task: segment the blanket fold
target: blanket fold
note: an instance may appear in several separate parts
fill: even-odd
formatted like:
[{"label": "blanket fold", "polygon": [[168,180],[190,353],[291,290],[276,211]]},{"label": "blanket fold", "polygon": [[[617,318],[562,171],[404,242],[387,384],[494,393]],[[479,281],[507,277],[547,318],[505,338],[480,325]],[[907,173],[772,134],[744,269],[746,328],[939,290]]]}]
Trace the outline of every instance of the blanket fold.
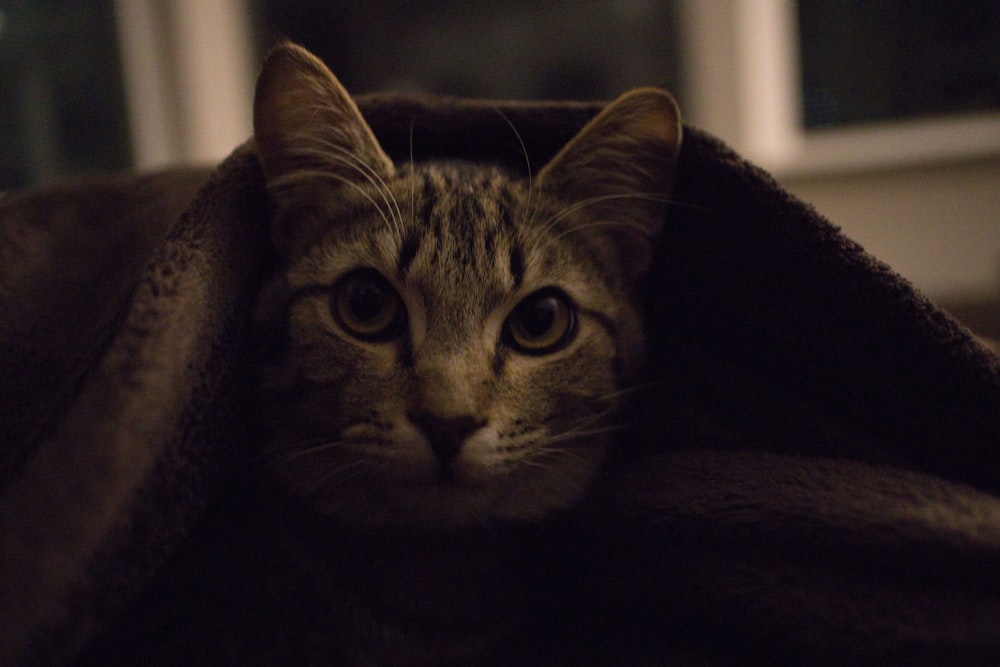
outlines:
[{"label": "blanket fold", "polygon": [[[30,397],[36,429],[47,434],[40,442],[4,440],[4,456],[14,463],[0,500],[0,625],[8,629],[0,646],[0,664],[56,664],[73,654],[139,590],[173,550],[240,457],[236,450],[249,444],[239,412],[248,412],[248,398],[234,396],[241,386],[244,314],[251,300],[251,278],[263,256],[263,192],[249,177],[257,162],[246,154],[233,159],[251,170],[237,181],[215,177],[191,204],[180,221],[167,219],[164,213],[178,215],[177,196],[189,199],[208,174],[202,170],[119,179],[112,183],[57,189],[5,203],[4,231],[14,239],[49,233],[52,239],[12,249],[5,267],[19,291],[10,302],[20,308],[39,303],[37,329],[21,330],[24,318],[14,318],[4,340],[7,347],[31,352],[13,358],[28,380],[10,370],[18,411]],[[43,423],[48,392],[55,381],[72,387],[67,407],[50,424]],[[60,219],[61,210],[77,211],[85,217]],[[42,213],[57,211],[43,217],[30,205],[40,198]],[[66,339],[83,351],[65,353]],[[20,448],[35,445],[29,456],[21,455]],[[65,289],[74,300],[67,309]],[[56,369],[36,380],[33,374]]]},{"label": "blanket fold", "polygon": [[[546,601],[568,632],[587,627],[595,664],[612,664],[624,646],[648,646],[654,664],[669,658],[680,664],[997,664],[1000,655],[1000,362],[962,326],[768,177],[704,132],[687,127],[674,196],[647,289],[650,391],[632,407],[637,429],[623,456],[572,520],[553,529],[552,557],[567,567],[547,585]],[[71,664],[94,640],[111,637],[153,584],[182,544],[189,553],[193,527],[243,470],[258,443],[246,364],[248,315],[267,259],[269,206],[251,141],[211,172],[189,169],[67,184],[0,199],[0,629],[0,665]],[[495,161],[524,172],[543,163],[600,108],[598,104],[489,102],[422,97],[368,96],[358,102],[384,148],[398,161],[438,156]]]},{"label": "blanket fold", "polygon": [[201,182],[208,176],[209,170],[176,170],[145,177],[127,175],[87,178],[0,199],[0,307],[0,368],[4,382],[0,383],[0,418],[5,428],[5,445],[0,451],[0,480],[4,479],[46,427],[69,402],[83,373],[94,363],[101,347],[113,333],[122,309],[149,256],[185,208]]},{"label": "blanket fold", "polygon": [[[799,452],[816,445],[816,453],[892,462],[968,481],[994,491],[1000,488],[1000,462],[995,444],[1000,425],[998,368],[996,356],[972,338],[967,330],[804,204],[785,194],[770,177],[739,159],[710,136],[688,131],[678,173],[677,206],[668,224],[652,283],[659,288],[651,325],[666,345],[655,346],[654,366],[663,371],[675,397],[705,384],[704,368],[716,368],[698,401],[728,384],[736,385],[720,392],[731,407],[712,403],[712,415],[729,410],[744,431],[775,433],[773,447]],[[807,417],[808,430],[788,433],[788,424]],[[781,411],[801,414],[781,420]],[[835,435],[828,444],[818,445],[831,432]],[[687,367],[689,350],[698,359]],[[783,409],[792,401],[802,410]],[[842,431],[855,432],[855,438],[844,438]],[[670,343],[681,345],[679,355]]]},{"label": "blanket fold", "polygon": [[714,648],[738,664],[988,664],[1000,652],[1000,572],[1000,499],[926,475],[860,463],[751,452],[713,452],[686,450],[651,457],[621,469],[596,502],[595,522],[580,541],[601,540],[617,549],[579,567],[586,577],[602,571],[607,585],[588,601],[606,608],[609,600],[629,611],[628,624],[649,619],[648,608],[671,600],[684,611],[679,626],[697,636],[723,636],[728,641]]}]

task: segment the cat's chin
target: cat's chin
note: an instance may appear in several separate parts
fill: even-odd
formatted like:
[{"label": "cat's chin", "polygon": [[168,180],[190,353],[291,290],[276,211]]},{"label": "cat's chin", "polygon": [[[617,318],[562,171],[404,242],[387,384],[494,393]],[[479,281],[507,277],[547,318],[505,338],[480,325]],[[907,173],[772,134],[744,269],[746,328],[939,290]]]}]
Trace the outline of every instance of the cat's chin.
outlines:
[{"label": "cat's chin", "polygon": [[336,495],[311,499],[309,504],[318,512],[339,524],[354,528],[408,528],[452,530],[502,523],[538,523],[569,509],[577,503],[587,491],[601,461],[596,458],[592,462],[580,461],[588,470],[574,470],[575,474],[554,482],[551,476],[540,478],[528,471],[522,476],[514,474],[492,481],[462,479],[451,474],[438,474],[421,478],[381,480],[375,483],[369,482],[352,489],[343,488]]}]

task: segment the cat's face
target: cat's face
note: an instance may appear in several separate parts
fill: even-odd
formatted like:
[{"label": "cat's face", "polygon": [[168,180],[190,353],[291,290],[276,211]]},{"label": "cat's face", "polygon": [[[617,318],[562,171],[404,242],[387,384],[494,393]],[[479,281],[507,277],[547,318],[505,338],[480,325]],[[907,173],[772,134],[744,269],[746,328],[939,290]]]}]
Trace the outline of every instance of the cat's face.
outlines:
[{"label": "cat's face", "polygon": [[273,234],[286,261],[284,273],[262,296],[259,323],[284,343],[262,366],[263,395],[274,432],[271,468],[293,493],[336,520],[353,525],[458,526],[493,520],[538,520],[573,503],[587,491],[614,437],[623,390],[633,381],[642,358],[642,328],[632,287],[651,257],[650,240],[662,222],[679,139],[676,110],[667,94],[650,90],[630,94],[612,105],[562,150],[532,183],[491,166],[443,162],[392,165],[343,89],[321,63],[300,48],[285,44],[271,55],[258,84],[254,125],[260,158],[278,211]]}]

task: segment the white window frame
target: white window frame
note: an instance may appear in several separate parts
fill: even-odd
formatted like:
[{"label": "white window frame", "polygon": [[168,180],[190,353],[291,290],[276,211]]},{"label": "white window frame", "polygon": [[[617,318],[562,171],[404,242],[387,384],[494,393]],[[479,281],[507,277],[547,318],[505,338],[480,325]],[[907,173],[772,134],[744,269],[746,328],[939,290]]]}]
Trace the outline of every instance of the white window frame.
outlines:
[{"label": "white window frame", "polygon": [[252,134],[253,81],[256,67],[248,11],[243,0],[115,0],[114,6],[121,53],[134,167],[143,170],[178,164],[218,162]]},{"label": "white window frame", "polygon": [[684,67],[686,75],[686,115],[691,122],[723,138],[741,153],[779,176],[797,176],[919,164],[1000,155],[1000,113],[983,113],[922,120],[865,124],[849,128],[806,130],[802,121],[796,5],[795,0],[681,0]]}]

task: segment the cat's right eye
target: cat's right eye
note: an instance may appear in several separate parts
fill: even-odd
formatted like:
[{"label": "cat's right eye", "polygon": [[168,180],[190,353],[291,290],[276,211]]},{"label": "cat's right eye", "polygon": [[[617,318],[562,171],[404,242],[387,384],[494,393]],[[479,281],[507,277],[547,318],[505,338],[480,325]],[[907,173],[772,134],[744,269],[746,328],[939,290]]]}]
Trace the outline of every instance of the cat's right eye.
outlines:
[{"label": "cat's right eye", "polygon": [[367,341],[384,341],[395,337],[402,331],[405,320],[405,310],[398,294],[381,274],[373,269],[360,269],[350,273],[337,283],[331,296],[331,312],[339,325],[349,334],[359,339]]}]

